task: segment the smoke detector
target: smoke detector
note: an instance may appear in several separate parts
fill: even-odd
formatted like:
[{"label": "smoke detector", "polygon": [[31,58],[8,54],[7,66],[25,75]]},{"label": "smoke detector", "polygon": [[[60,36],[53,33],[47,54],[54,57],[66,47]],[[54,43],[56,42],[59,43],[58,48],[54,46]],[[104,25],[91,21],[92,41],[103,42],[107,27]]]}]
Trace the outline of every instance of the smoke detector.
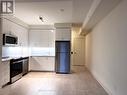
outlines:
[{"label": "smoke detector", "polygon": [[64,12],[64,9],[60,9],[60,12]]}]

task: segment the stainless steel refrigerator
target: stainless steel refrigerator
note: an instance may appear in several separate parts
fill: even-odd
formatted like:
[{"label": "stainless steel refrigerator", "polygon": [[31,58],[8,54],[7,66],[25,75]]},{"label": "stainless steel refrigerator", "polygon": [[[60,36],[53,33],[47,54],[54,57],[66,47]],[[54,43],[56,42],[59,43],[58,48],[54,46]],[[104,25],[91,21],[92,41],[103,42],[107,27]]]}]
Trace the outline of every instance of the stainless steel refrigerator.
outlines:
[{"label": "stainless steel refrigerator", "polygon": [[56,49],[55,53],[56,51],[55,56],[55,69],[56,73],[61,73],[65,74],[70,73],[70,41],[56,41],[55,44],[55,51]]}]

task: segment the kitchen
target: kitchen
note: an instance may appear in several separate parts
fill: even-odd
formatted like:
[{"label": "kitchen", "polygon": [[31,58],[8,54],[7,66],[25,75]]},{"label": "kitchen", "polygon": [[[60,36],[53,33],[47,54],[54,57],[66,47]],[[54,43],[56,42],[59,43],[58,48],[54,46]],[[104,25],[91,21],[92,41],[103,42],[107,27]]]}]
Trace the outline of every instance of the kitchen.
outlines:
[{"label": "kitchen", "polygon": [[[23,22],[16,18],[3,16],[1,19],[2,25],[3,44],[2,51],[2,66],[5,72],[3,72],[3,82],[1,79],[2,86],[3,86],[10,82],[11,83],[12,83],[19,79],[30,71],[47,71],[54,72],[55,70],[55,41],[70,41],[71,39],[71,24],[55,24],[56,29],[55,31],[53,26],[48,26],[44,27],[40,26],[30,26],[29,30],[26,25],[25,27],[25,24],[22,24]],[[16,63],[17,61],[17,65],[11,65],[15,63]],[[70,69],[69,71],[66,73],[70,73]],[[19,68],[14,68],[16,67],[21,67]],[[25,72],[23,72],[24,70],[25,68]],[[63,28],[64,26],[64,30]],[[17,69],[17,73],[16,71]]]},{"label": "kitchen", "polygon": [[[1,69],[2,73],[1,86],[2,87],[9,83],[12,83],[19,79],[24,75],[28,73],[29,72],[47,72],[66,73],[71,73],[71,58],[73,57],[69,56],[74,53],[72,52],[71,51],[72,45],[71,47],[72,41],[72,23],[70,23],[72,19],[71,20],[72,11],[71,7],[72,1],[62,1],[36,2],[21,2],[17,0],[13,5],[15,5],[14,11],[15,12],[11,14],[1,15],[2,43],[2,67],[6,67]],[[51,10],[52,11],[54,12],[51,16],[47,16],[47,14],[49,15]],[[51,8],[48,7],[52,5],[52,4],[57,7]],[[76,26],[80,27],[80,23],[79,25],[77,24]],[[37,12],[36,15],[32,13]],[[84,37],[82,36],[83,40],[84,40]],[[81,43],[84,44],[84,41]],[[33,5],[37,5],[37,7],[35,6]],[[82,19],[84,18],[82,15]],[[66,21],[64,21],[65,19],[66,17]],[[66,4],[66,6],[63,5]],[[26,7],[29,6],[29,8]],[[56,13],[58,14],[53,14]],[[29,15],[32,14],[34,15]],[[3,64],[6,63],[8,64]]]}]

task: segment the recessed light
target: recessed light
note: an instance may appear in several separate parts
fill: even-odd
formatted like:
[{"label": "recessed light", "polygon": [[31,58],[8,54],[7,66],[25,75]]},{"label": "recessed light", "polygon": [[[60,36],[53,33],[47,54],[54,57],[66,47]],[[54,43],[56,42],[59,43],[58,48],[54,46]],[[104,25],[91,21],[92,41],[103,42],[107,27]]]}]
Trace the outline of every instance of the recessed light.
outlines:
[{"label": "recessed light", "polygon": [[64,9],[60,9],[61,12],[64,12]]}]

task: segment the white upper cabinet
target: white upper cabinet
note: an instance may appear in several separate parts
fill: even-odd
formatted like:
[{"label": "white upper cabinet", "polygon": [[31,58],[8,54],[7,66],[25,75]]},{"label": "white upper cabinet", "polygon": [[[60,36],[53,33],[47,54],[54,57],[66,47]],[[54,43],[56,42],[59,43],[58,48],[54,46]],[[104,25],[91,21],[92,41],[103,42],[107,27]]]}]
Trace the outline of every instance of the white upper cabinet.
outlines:
[{"label": "white upper cabinet", "polygon": [[2,33],[11,33],[11,29],[12,25],[10,24],[11,22],[5,19],[2,19],[2,23],[1,21],[2,25],[1,23],[2,27]]},{"label": "white upper cabinet", "polygon": [[68,29],[56,29],[55,31],[56,35],[55,36],[55,40],[59,41],[63,40],[64,41],[70,41],[71,39],[71,29],[67,28]]},{"label": "white upper cabinet", "polygon": [[2,19],[2,33],[5,34],[3,33],[8,33],[14,35],[18,37],[18,46],[28,46],[28,29],[27,29],[16,23],[12,21],[6,19]]}]

